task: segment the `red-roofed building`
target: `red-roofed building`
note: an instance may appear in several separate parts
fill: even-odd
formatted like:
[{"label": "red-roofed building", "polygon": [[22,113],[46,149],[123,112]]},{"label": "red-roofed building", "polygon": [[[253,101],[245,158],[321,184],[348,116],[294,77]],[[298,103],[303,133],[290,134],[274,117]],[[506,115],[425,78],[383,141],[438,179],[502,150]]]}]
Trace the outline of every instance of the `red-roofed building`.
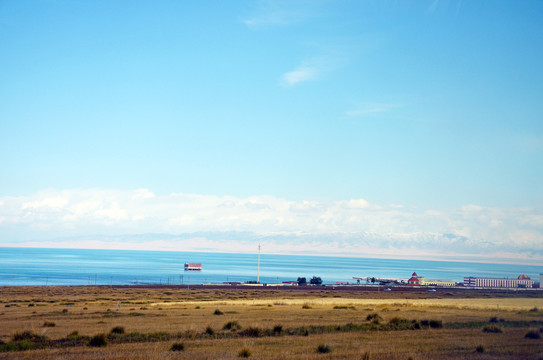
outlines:
[{"label": "red-roofed building", "polygon": [[408,280],[407,284],[413,286],[420,286],[421,284],[420,280],[415,271],[412,275],[412,277]]}]

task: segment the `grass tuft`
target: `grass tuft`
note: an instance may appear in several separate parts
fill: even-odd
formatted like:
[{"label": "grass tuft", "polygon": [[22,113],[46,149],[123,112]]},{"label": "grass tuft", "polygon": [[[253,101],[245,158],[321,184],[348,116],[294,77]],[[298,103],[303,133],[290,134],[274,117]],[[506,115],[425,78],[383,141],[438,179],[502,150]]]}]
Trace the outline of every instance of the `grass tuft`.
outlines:
[{"label": "grass tuft", "polygon": [[213,314],[216,315],[224,315],[224,314],[221,310],[217,309],[216,309]]},{"label": "grass tuft", "polygon": [[112,334],[125,334],[125,328],[121,326],[117,326],[113,328],[112,329],[110,332]]},{"label": "grass tuft", "polygon": [[249,358],[251,355],[250,349],[244,348],[240,350],[238,354],[238,357],[247,358]]},{"label": "grass tuft", "polygon": [[368,321],[372,321],[377,320],[377,324],[381,319],[382,321],[382,317],[377,313],[372,313],[368,315],[367,314],[366,320]]},{"label": "grass tuft", "polygon": [[66,338],[73,340],[79,339],[82,336],[80,336],[78,331],[74,331],[72,332],[66,336],[68,337]]},{"label": "grass tuft", "polygon": [[184,351],[185,347],[183,343],[175,343],[171,345],[170,351]]},{"label": "grass tuft", "polygon": [[503,329],[500,327],[496,325],[487,325],[483,327],[482,331],[488,333],[503,333]]},{"label": "grass tuft", "polygon": [[248,327],[239,333],[241,336],[246,337],[259,337],[263,335],[263,331],[259,328],[257,327]]},{"label": "grass tuft", "polygon": [[496,317],[491,317],[489,320],[490,323],[493,323],[504,322],[504,319]]},{"label": "grass tuft", "polygon": [[370,360],[370,354],[369,352],[365,352],[362,356],[361,360]]},{"label": "grass tuft", "polygon": [[207,326],[205,332],[205,334],[212,336],[216,333],[215,332],[211,326]]},{"label": "grass tuft", "polygon": [[430,320],[429,323],[430,328],[442,328],[443,326],[443,324],[441,320]]},{"label": "grass tuft", "polygon": [[532,339],[539,339],[540,337],[540,335],[538,331],[534,330],[530,330],[525,334],[525,338]]},{"label": "grass tuft", "polygon": [[223,330],[230,330],[234,331],[239,330],[241,329],[241,325],[236,321],[229,321],[223,326]]},{"label": "grass tuft", "polygon": [[305,309],[313,309],[311,308],[313,307],[308,304],[303,304],[302,308]]},{"label": "grass tuft", "polygon": [[42,326],[45,327],[54,327],[57,325],[53,322],[46,322],[48,321],[44,322]]},{"label": "grass tuft", "polygon": [[485,351],[485,349],[483,345],[478,345],[476,348],[476,352],[479,353],[484,353]]},{"label": "grass tuft", "polygon": [[24,340],[23,341],[5,344],[4,345],[0,345],[0,351],[2,352],[23,351],[34,349],[36,346],[32,341]]},{"label": "grass tuft", "polygon": [[22,341],[41,341],[45,340],[45,336],[38,335],[30,331],[26,330],[27,331],[19,332],[15,333],[12,337],[13,342]]},{"label": "grass tuft", "polygon": [[106,337],[105,334],[100,334],[93,336],[89,341],[88,346],[95,347],[103,347],[107,345]]},{"label": "grass tuft", "polygon": [[331,350],[330,346],[323,344],[319,344],[317,348],[317,352],[320,353],[330,353],[331,351]]}]

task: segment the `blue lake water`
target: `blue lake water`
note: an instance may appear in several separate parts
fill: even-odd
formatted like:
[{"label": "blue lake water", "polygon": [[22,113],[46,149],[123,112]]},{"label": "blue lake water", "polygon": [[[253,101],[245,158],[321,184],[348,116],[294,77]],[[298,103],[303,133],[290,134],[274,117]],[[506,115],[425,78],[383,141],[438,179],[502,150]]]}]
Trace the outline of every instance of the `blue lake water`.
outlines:
[{"label": "blue lake water", "polygon": [[[88,285],[169,284],[196,284],[234,281],[238,282],[253,281],[257,280],[257,254],[247,254],[151,251],[62,249],[26,248],[0,248],[0,285]],[[409,278],[414,271],[420,276],[432,279],[450,280],[461,282],[465,276],[496,277],[516,278],[521,274],[526,274],[536,281],[539,281],[539,274],[543,272],[543,266],[456,262],[334,257],[316,256],[274,255],[262,254],[260,265],[260,283],[275,283],[285,281],[294,281],[299,277],[305,277],[309,280],[313,276],[320,276],[324,283],[332,284],[336,282],[353,282],[352,277],[372,277]],[[203,263],[203,272],[184,272],[183,267],[185,262]]]}]

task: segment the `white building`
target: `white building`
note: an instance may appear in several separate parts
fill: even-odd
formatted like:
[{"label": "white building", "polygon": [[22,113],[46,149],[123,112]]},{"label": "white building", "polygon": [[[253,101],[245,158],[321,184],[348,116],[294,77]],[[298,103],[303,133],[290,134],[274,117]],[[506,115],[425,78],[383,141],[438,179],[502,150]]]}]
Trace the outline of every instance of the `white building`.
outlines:
[{"label": "white building", "polygon": [[497,288],[532,288],[534,283],[527,275],[521,275],[516,279],[510,279],[490,278],[464,277],[464,286],[469,287]]}]

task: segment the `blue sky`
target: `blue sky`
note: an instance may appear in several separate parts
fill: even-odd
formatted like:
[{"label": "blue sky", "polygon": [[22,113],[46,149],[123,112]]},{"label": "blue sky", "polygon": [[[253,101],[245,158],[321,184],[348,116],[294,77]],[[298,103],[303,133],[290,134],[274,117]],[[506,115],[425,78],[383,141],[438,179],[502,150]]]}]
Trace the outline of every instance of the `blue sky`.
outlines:
[{"label": "blue sky", "polygon": [[[1,1],[0,8],[0,245],[40,244],[65,245],[59,238],[80,236],[96,242],[80,246],[107,247],[112,241],[108,236],[200,233],[217,247],[244,248],[226,242],[227,233],[241,231],[254,234],[253,240],[263,236],[279,251],[306,251],[316,246],[296,237],[301,233],[318,238],[324,253],[345,245],[332,243],[341,233],[354,248],[370,236],[367,254],[398,256],[412,254],[403,246],[383,240],[406,238],[437,249],[420,257],[442,255],[451,237],[470,244],[457,245],[458,256],[477,256],[491,251],[506,258],[543,259],[543,7],[540,1],[249,1],[224,2],[120,1]],[[275,233],[302,244],[295,249],[280,248]],[[232,202],[234,211],[223,213],[224,204]],[[138,247],[129,239],[121,247]],[[304,207],[304,216],[293,210]]]}]

